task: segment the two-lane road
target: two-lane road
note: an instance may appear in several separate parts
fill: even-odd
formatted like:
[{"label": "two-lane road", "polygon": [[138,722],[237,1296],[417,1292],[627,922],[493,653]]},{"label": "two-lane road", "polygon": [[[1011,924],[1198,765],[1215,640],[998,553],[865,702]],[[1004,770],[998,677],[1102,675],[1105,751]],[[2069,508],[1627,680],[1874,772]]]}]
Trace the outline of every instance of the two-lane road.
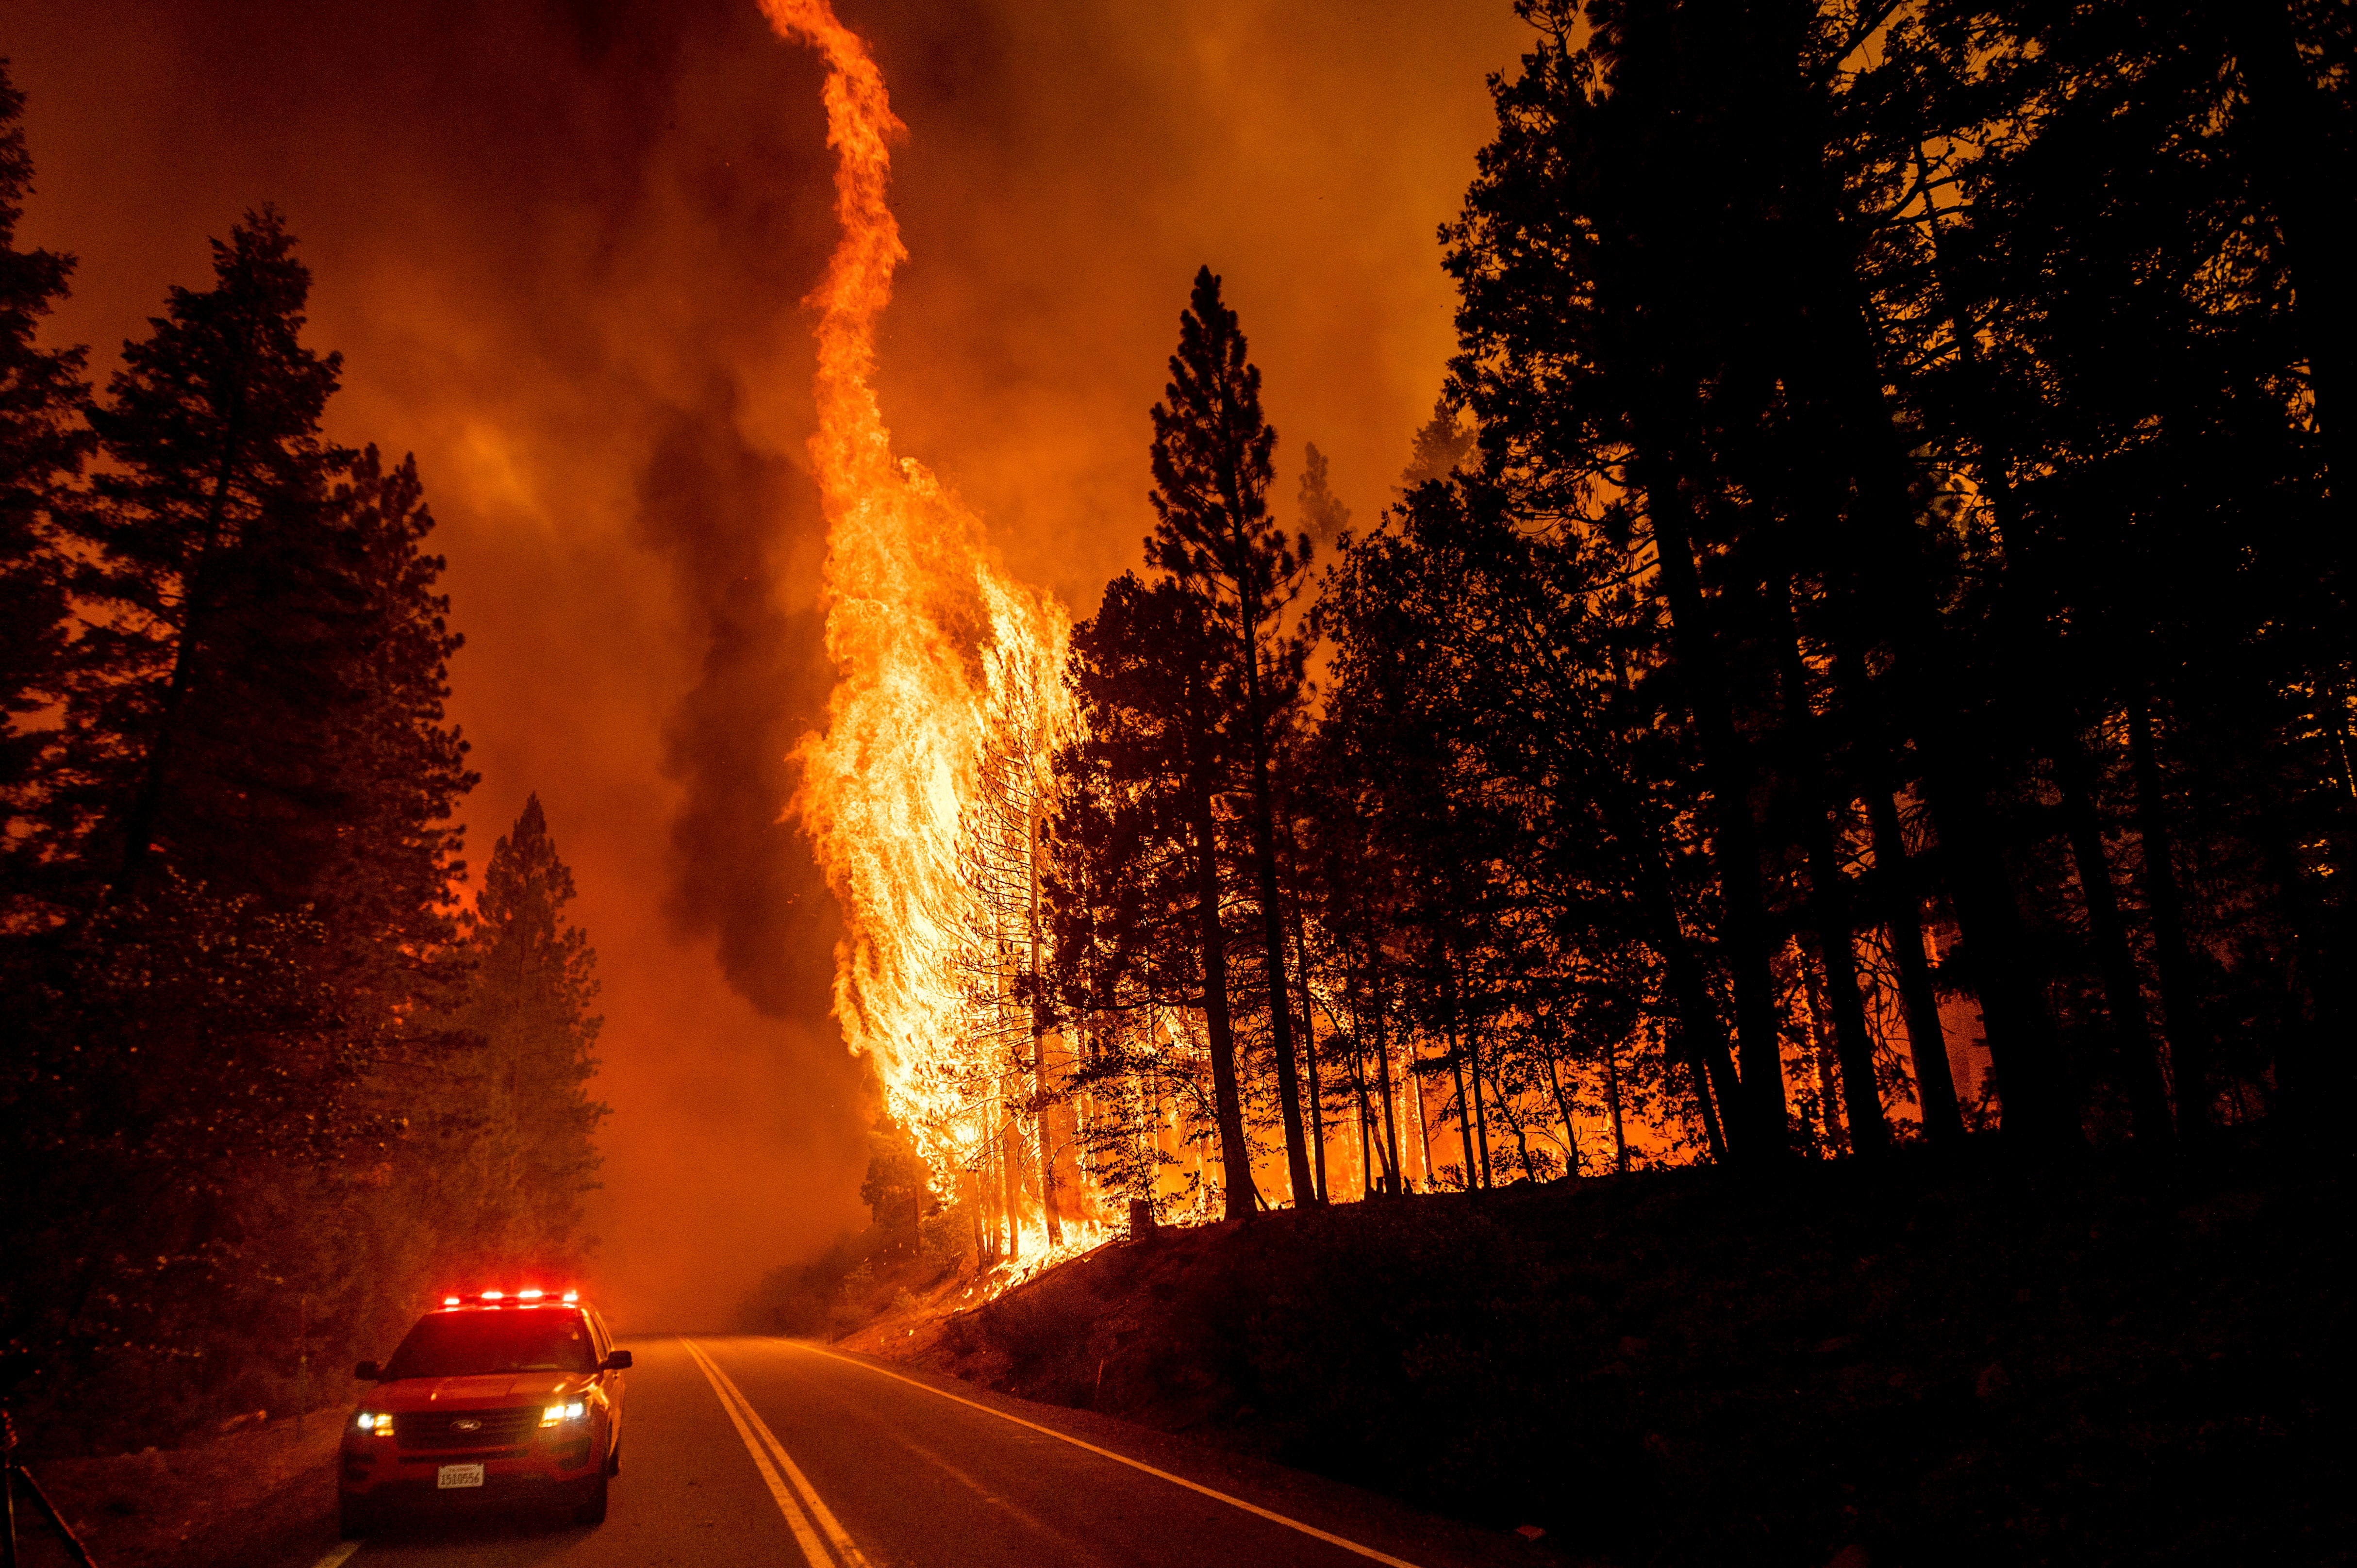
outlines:
[{"label": "two-lane road", "polygon": [[417,1568],[646,1568],[772,1563],[786,1568],[1071,1568],[1244,1564],[1286,1568],[1436,1567],[1552,1561],[1517,1540],[1429,1519],[1349,1487],[1214,1453],[1082,1412],[1042,1409],[801,1342],[765,1338],[634,1340],[622,1466],[608,1522],[600,1528],[474,1522],[393,1531],[331,1554],[319,1567]]}]

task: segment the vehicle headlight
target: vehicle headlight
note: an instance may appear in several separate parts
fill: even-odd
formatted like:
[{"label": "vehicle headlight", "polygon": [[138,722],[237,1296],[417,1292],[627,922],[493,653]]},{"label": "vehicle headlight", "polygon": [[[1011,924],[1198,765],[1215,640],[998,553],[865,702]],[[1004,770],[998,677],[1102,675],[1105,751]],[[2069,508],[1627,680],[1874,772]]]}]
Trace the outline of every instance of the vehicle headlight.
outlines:
[{"label": "vehicle headlight", "polygon": [[587,1406],[584,1401],[546,1406],[540,1424],[544,1428],[557,1425],[563,1423],[579,1422],[586,1417]]},{"label": "vehicle headlight", "polygon": [[356,1416],[356,1428],[361,1434],[381,1436],[393,1436],[394,1418],[391,1413],[362,1412]]}]

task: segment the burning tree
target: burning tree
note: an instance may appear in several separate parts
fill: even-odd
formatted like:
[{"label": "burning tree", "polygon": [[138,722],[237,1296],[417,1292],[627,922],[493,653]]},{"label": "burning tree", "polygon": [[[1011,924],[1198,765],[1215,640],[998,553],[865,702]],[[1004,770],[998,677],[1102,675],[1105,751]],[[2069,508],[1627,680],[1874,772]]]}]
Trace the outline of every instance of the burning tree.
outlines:
[{"label": "burning tree", "polygon": [[1056,1096],[1048,1064],[1050,1014],[1040,982],[1045,933],[1042,920],[1043,825],[1052,782],[1046,767],[1065,707],[1049,650],[1002,645],[988,650],[985,741],[973,795],[962,811],[958,849],[969,902],[963,923],[964,1000],[960,1057],[969,1076],[963,1092],[972,1125],[968,1166],[979,1229],[985,1212],[993,1218],[983,1254],[997,1256],[1003,1221],[1005,1256],[1018,1257],[1025,1187],[1037,1190],[1048,1246],[1060,1246],[1063,1240],[1056,1192],[1056,1147],[1049,1106]]},{"label": "burning tree", "polygon": [[810,831],[846,921],[837,957],[836,1011],[851,1047],[874,1058],[888,1112],[909,1127],[937,1179],[959,1172],[985,1259],[1020,1252],[1028,1166],[1041,1201],[1044,1242],[1064,1241],[1057,1189],[1050,1036],[1041,994],[1040,836],[1051,755],[1070,720],[1061,672],[1069,623],[1053,600],[1011,581],[986,545],[981,521],[916,461],[895,458],[871,383],[876,321],[889,300],[892,270],[905,254],[885,194],[891,141],[902,131],[866,47],[819,0],[768,0],[773,27],[820,48],[830,69],[825,91],[843,235],[819,292],[818,431],[811,444],[831,527],[823,578],[828,649],[839,670],[824,733],[805,739],[796,811]]}]

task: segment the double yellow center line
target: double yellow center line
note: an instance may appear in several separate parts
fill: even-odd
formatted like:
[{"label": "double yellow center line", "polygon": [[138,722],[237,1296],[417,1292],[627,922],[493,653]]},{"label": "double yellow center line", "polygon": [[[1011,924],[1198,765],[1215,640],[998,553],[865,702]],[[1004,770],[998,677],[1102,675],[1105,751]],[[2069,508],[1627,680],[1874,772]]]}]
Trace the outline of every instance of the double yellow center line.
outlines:
[{"label": "double yellow center line", "polygon": [[810,1568],[869,1568],[868,1563],[800,1468],[728,1375],[699,1345],[683,1337],[682,1344],[710,1382],[785,1520]]},{"label": "double yellow center line", "polygon": [[[812,1568],[868,1568],[866,1561],[807,1479],[730,1378],[701,1347],[684,1338],[681,1341],[711,1382]],[[836,1360],[1086,1451],[1091,1454],[1321,1541],[1388,1568],[1416,1568],[1415,1564],[1344,1537],[1035,1422],[818,1346],[791,1341],[771,1341]]]}]

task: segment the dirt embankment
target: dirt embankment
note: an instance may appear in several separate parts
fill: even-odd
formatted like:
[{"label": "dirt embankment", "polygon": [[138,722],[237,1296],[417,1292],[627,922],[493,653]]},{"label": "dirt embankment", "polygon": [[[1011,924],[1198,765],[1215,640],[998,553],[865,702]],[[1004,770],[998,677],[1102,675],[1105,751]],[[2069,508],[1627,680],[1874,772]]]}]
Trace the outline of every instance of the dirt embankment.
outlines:
[{"label": "dirt embankment", "polygon": [[[293,1418],[274,1419],[180,1448],[29,1464],[36,1478],[102,1568],[133,1564],[191,1568],[264,1568],[313,1561],[335,1541],[335,1457],[346,1406],[307,1415],[298,1436]],[[27,1568],[70,1562],[32,1505],[20,1499],[16,1511]]]},{"label": "dirt embankment", "polygon": [[1312,1470],[1502,1529],[1537,1525],[1569,1558],[1635,1564],[2344,1562],[2352,1549],[2338,1391],[2349,1385],[2347,1167],[2292,1164],[2245,1146],[2198,1168],[2151,1169],[2111,1159],[2026,1170],[1992,1147],[1944,1166],[1913,1153],[1881,1169],[1810,1165],[1776,1179],[1705,1169],[1340,1206],[1117,1244],[1045,1275],[980,1309],[935,1319],[899,1314],[847,1341],[1035,1400],[1089,1408]]}]

